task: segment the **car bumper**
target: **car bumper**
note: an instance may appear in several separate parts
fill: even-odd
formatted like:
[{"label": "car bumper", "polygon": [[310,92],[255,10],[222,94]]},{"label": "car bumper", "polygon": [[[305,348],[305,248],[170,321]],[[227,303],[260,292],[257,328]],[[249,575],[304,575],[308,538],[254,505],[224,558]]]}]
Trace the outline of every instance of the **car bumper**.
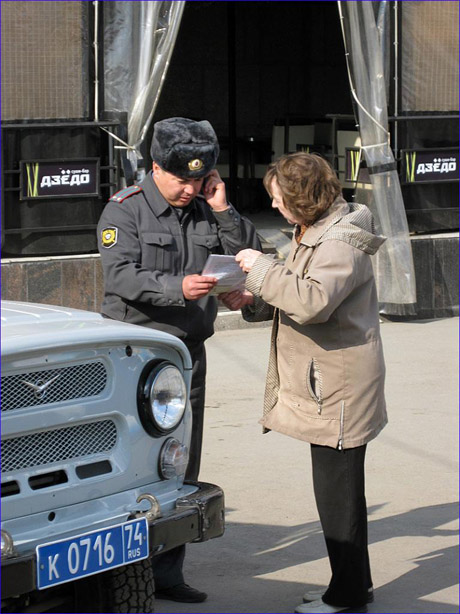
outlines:
[{"label": "car bumper", "polygon": [[[220,488],[212,484],[197,482],[198,491],[177,500],[175,510],[153,520],[149,520],[149,549],[151,555],[155,555],[187,543],[205,541],[222,535],[224,531],[224,494]],[[2,578],[2,599],[22,595],[37,589],[37,582],[36,557],[35,553],[23,555],[2,560],[1,570]]]}]

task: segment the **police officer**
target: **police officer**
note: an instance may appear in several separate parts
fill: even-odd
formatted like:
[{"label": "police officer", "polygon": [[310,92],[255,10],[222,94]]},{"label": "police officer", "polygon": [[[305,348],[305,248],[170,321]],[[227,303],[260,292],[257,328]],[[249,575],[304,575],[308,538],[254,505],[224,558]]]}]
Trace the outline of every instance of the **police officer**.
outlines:
[{"label": "police officer", "polygon": [[[171,118],[156,122],[151,146],[152,170],[140,183],[117,192],[109,201],[104,209],[98,225],[98,241],[104,275],[105,291],[101,313],[107,317],[165,331],[181,338],[190,351],[193,367],[190,399],[193,413],[192,437],[186,479],[197,480],[199,475],[203,428],[205,393],[206,357],[204,341],[214,333],[213,324],[217,314],[217,299],[209,294],[218,280],[200,275],[209,254],[235,254],[245,247],[256,247],[255,228],[227,202],[225,185],[215,167],[219,153],[217,137],[210,123],[182,118]],[[154,558],[156,597],[185,602],[202,602],[208,595],[186,585],[181,570],[186,549],[182,546]]]}]

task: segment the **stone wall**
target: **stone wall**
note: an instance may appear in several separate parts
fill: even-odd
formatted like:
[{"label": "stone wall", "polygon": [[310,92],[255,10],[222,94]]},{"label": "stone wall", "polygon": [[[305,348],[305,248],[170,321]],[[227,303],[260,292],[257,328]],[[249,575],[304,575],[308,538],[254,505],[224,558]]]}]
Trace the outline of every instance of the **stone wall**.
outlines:
[{"label": "stone wall", "polygon": [[10,260],[2,261],[1,270],[2,281],[1,286],[1,295],[3,299],[60,305],[94,311],[99,311],[103,296],[103,281],[102,270],[99,255],[63,258],[58,259],[44,258]]},{"label": "stone wall", "polygon": [[[55,259],[44,258],[13,260],[3,260],[1,266],[2,277],[1,292],[2,299],[52,304],[84,309],[91,311],[99,311],[103,296],[103,278],[99,255]],[[411,241],[413,250],[417,289],[417,319],[425,319],[459,316],[459,280],[458,273],[459,251],[459,240],[458,233],[448,233],[441,235],[414,236]]]}]

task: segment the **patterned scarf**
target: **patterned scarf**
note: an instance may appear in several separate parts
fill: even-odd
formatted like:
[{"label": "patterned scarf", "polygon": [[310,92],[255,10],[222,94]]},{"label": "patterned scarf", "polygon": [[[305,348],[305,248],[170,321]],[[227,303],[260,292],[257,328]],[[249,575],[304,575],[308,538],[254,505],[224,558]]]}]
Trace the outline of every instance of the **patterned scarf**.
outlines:
[{"label": "patterned scarf", "polygon": [[308,226],[304,224],[300,225],[297,224],[295,228],[295,239],[298,245],[300,242],[308,227]]}]

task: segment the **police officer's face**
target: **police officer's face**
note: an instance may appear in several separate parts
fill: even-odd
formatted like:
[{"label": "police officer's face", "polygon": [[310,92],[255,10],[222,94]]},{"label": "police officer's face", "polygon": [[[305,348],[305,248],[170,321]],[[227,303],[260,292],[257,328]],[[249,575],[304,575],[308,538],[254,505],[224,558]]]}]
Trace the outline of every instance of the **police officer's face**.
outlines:
[{"label": "police officer's face", "polygon": [[204,178],[196,179],[181,178],[161,169],[154,161],[153,166],[153,178],[161,194],[172,206],[179,207],[185,207],[195,198],[200,191],[203,183]]}]

